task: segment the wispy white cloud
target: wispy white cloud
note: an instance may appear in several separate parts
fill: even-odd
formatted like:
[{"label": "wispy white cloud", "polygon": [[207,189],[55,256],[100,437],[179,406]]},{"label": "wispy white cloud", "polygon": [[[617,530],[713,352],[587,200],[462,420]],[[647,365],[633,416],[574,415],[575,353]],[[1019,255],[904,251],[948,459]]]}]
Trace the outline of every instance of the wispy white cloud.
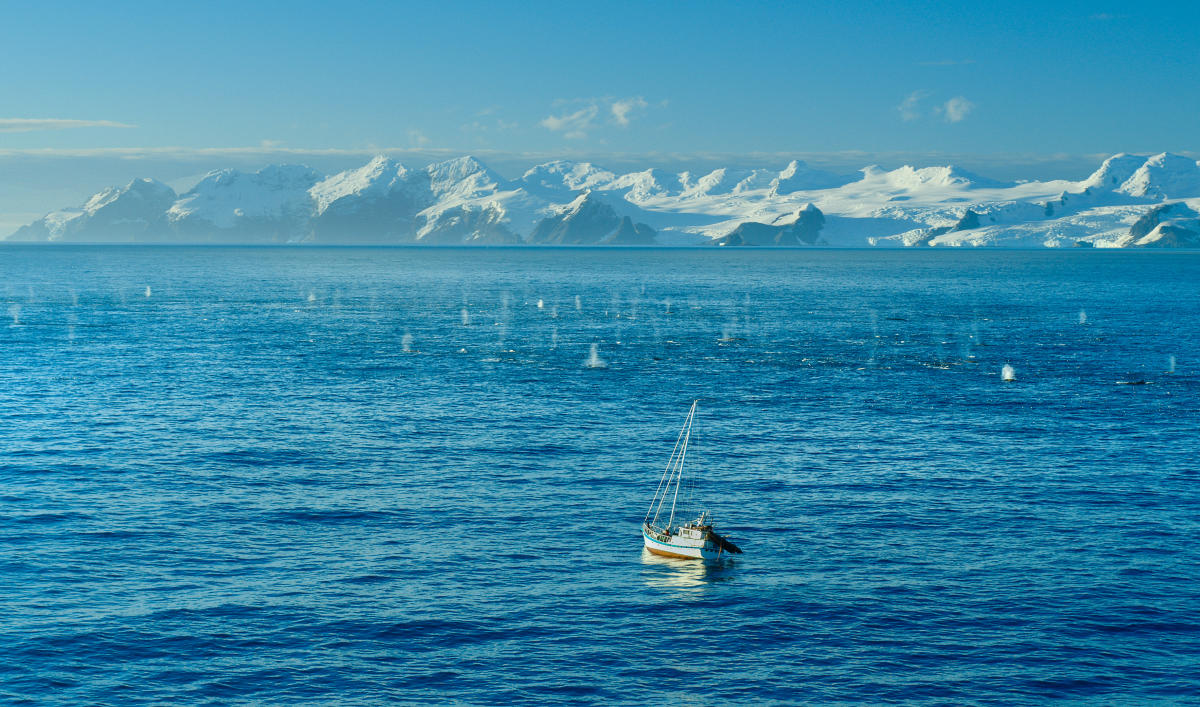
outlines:
[{"label": "wispy white cloud", "polygon": [[938,110],[944,117],[947,122],[956,123],[962,121],[975,107],[973,103],[964,97],[958,96],[946,101]]},{"label": "wispy white cloud", "polygon": [[[540,121],[540,125],[552,131],[563,133],[565,137],[572,139],[585,138],[595,128],[605,123],[621,127],[627,127],[633,122],[636,116],[652,106],[642,95],[624,98],[607,97],[560,100],[554,102],[563,112],[557,115],[553,114]],[[655,106],[663,109],[668,103],[664,99]]]},{"label": "wispy white cloud", "polygon": [[902,120],[912,122],[927,116],[939,116],[949,123],[958,123],[965,119],[975,108],[975,104],[963,96],[956,96],[934,106],[931,110],[924,107],[923,102],[933,94],[927,90],[916,90],[905,97],[897,107],[899,113]]},{"label": "wispy white cloud", "polygon": [[550,130],[556,132],[562,132],[568,139],[578,139],[586,137],[587,133],[593,126],[599,111],[599,106],[594,103],[573,112],[557,116],[551,115],[542,120],[540,124]]},{"label": "wispy white cloud", "polygon": [[99,120],[45,119],[11,118],[0,118],[0,133],[11,133],[56,130],[97,127],[112,128],[134,128],[138,126],[113,121]]},{"label": "wispy white cloud", "polygon": [[903,121],[912,121],[918,119],[921,114],[920,105],[921,101],[930,95],[930,91],[926,90],[916,90],[905,97],[897,107]]},{"label": "wispy white cloud", "polygon": [[629,125],[631,113],[645,108],[649,105],[642,96],[616,100],[611,103],[610,108],[611,114],[618,125],[625,126]]}]

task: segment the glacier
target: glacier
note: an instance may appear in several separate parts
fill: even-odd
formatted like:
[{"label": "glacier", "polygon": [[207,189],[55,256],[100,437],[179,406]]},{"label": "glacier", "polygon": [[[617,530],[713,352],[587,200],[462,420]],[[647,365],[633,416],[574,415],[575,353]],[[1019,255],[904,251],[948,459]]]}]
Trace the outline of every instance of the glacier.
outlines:
[{"label": "glacier", "polygon": [[1083,180],[995,181],[953,166],[882,168],[871,164],[853,174],[832,173],[795,160],[780,168],[719,168],[701,174],[652,168],[621,174],[591,163],[557,160],[533,166],[517,178],[507,178],[470,155],[416,167],[380,154],[358,168],[327,175],[302,165],[268,165],[254,172],[226,169],[210,172],[183,194],[149,177],[99,191],[80,206],[54,211],[6,236],[9,242],[91,242],[494,245],[660,245],[892,247],[1007,247],[1200,248],[1200,162],[1177,154],[1135,155],[1121,153],[1108,158]]}]

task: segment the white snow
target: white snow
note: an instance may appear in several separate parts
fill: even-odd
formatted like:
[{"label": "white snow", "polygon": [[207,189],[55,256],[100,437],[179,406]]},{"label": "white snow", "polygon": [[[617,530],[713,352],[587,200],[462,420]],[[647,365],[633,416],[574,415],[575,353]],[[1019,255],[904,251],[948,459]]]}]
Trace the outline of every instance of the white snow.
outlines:
[{"label": "white snow", "polygon": [[531,188],[555,191],[577,191],[595,188],[601,185],[611,183],[617,176],[613,173],[599,168],[587,162],[579,163],[560,160],[535,166],[526,171],[520,180],[524,185]]},{"label": "white snow", "polygon": [[1094,173],[1080,183],[1080,187],[1104,190],[1116,190],[1138,170],[1148,159],[1143,156],[1120,153],[1106,159]]},{"label": "white snow", "polygon": [[813,169],[803,162],[793,159],[770,183],[771,192],[778,195],[783,194],[789,194],[797,191],[819,189],[836,188],[854,180],[849,177],[840,177],[827,172]]},{"label": "white snow", "polygon": [[[794,160],[780,169],[714,169],[706,173],[672,172],[653,168],[619,174],[587,162],[554,161],[532,167],[516,180],[508,181],[474,157],[466,156],[411,169],[383,155],[362,166],[326,177],[304,166],[274,165],[252,173],[224,170],[210,173],[158,215],[164,223],[227,229],[256,224],[292,223],[301,238],[308,223],[336,206],[339,213],[366,212],[393,196],[403,197],[414,213],[411,240],[461,232],[468,243],[475,223],[524,241],[542,219],[579,207],[587,193],[609,205],[620,215],[655,228],[662,243],[701,243],[721,238],[746,222],[780,225],[793,222],[802,208],[818,208],[826,219],[819,242],[837,246],[1073,246],[1081,242],[1101,247],[1145,245],[1149,236],[1129,237],[1130,224],[1166,200],[1200,199],[1200,164],[1191,158],[1165,153],[1153,156],[1113,155],[1084,180],[997,182],[950,165],[888,169],[868,165],[855,176],[836,175]],[[152,201],[175,198],[168,187],[152,180],[136,180],[128,186],[100,191],[80,208],[55,211],[26,229],[33,237],[54,239],[86,230],[84,219],[123,199]],[[1200,227],[1190,219],[1170,223],[1178,228]],[[155,213],[131,216],[152,224]]]},{"label": "white snow", "polygon": [[473,157],[466,156],[429,165],[426,170],[430,180],[430,187],[434,195],[440,199],[452,199],[457,200],[474,198],[487,193],[493,193],[500,189],[505,180]]},{"label": "white snow", "polygon": [[44,222],[50,235],[49,240],[58,240],[62,235],[69,223],[87,215],[86,211],[82,209],[66,209],[47,214],[43,219]]},{"label": "white snow", "polygon": [[413,174],[401,164],[384,156],[377,156],[361,168],[347,171],[331,176],[312,186],[309,190],[316,214],[324,213],[331,205],[343,199],[367,197],[383,197],[396,190],[415,190],[420,187],[412,186]]},{"label": "white snow", "polygon": [[227,169],[208,173],[193,189],[181,196],[167,212],[168,220],[172,222],[194,219],[207,222],[219,229],[234,228],[247,219],[259,222],[295,217],[312,210],[309,191],[322,176],[316,171],[302,165],[272,165],[253,173]]},{"label": "white snow", "polygon": [[1167,153],[1163,153],[1151,157],[1122,184],[1119,191],[1133,196],[1148,197],[1158,199],[1200,196],[1200,164],[1189,158]]}]

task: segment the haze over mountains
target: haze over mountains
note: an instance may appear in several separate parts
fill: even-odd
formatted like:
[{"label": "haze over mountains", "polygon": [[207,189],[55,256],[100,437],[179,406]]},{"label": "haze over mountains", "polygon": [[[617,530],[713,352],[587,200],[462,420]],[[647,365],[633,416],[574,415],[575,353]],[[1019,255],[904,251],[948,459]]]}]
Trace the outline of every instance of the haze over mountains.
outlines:
[{"label": "haze over mountains", "polygon": [[414,168],[380,155],[359,168],[327,176],[302,165],[271,165],[254,172],[227,169],[210,172],[184,194],[148,177],[101,191],[79,207],[57,210],[7,236],[9,241],[92,242],[384,244],[751,245],[839,246],[1200,247],[1200,164],[1190,158],[1164,153],[1152,156],[1114,154],[1084,180],[995,182],[951,166],[886,170],[871,165],[853,174],[834,174],[794,161],[780,169],[718,169],[702,174],[651,169],[619,174],[587,162],[554,161],[532,167],[517,179],[507,179],[470,156]]}]

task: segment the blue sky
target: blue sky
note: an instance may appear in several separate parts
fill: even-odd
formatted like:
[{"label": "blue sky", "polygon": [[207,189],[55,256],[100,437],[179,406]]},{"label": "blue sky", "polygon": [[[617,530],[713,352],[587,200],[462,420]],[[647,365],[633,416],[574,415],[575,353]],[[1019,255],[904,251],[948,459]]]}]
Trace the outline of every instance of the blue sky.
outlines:
[{"label": "blue sky", "polygon": [[211,148],[271,146],[358,150],[382,147],[523,152],[812,152],[1101,153],[1119,151],[1189,151],[1195,147],[1200,101],[1200,45],[1196,4],[1155,5],[1013,3],[973,4],[911,3],[522,3],[519,8],[500,3],[45,3],[6,8],[0,39],[0,150],[166,147]]},{"label": "blue sky", "polygon": [[560,157],[590,159],[612,168],[652,165],[661,167],[782,166],[793,156],[833,170],[953,163],[998,178],[1080,178],[1115,151],[1195,153],[1200,113],[1200,13],[1197,4],[1037,3],[713,3],[427,2],[423,3],[235,2],[8,3],[0,22],[0,231],[5,232],[54,208],[78,203],[102,187],[149,175],[182,187],[209,169],[229,166],[254,169],[271,162],[303,162],[328,172],[358,165],[380,150],[413,164],[472,152],[509,177],[538,162]]}]

